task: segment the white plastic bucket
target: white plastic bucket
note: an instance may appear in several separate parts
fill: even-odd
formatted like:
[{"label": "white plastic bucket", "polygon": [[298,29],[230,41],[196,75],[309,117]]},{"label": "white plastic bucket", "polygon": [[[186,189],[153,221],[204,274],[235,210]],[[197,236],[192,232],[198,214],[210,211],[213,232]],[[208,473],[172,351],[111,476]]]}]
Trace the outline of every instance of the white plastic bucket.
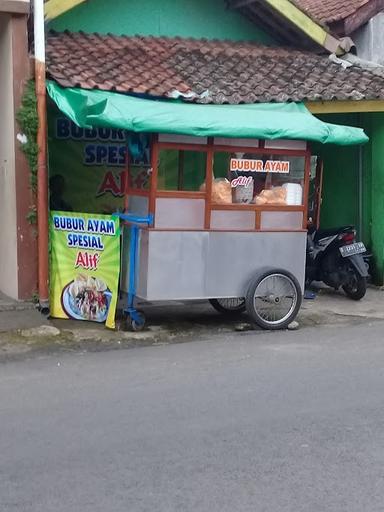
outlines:
[{"label": "white plastic bucket", "polygon": [[286,199],[287,205],[302,205],[303,194],[303,190],[301,185],[296,183],[285,183],[282,187],[286,189]]}]

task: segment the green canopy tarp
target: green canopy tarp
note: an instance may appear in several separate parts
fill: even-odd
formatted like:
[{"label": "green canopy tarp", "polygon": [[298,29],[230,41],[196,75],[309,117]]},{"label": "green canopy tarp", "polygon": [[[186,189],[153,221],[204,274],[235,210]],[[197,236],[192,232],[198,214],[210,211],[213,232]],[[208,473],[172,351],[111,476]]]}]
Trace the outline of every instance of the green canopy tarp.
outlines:
[{"label": "green canopy tarp", "polygon": [[77,88],[63,88],[52,82],[48,82],[47,87],[49,94],[61,111],[79,126],[84,128],[101,127],[112,127],[137,132],[169,133],[186,135],[266,139],[285,139],[304,140],[343,145],[361,144],[367,142],[368,138],[362,129],[323,122],[312,115],[303,104],[293,103],[279,103],[235,105],[209,105],[186,103],[169,100],[151,100],[98,90],[88,90]]}]

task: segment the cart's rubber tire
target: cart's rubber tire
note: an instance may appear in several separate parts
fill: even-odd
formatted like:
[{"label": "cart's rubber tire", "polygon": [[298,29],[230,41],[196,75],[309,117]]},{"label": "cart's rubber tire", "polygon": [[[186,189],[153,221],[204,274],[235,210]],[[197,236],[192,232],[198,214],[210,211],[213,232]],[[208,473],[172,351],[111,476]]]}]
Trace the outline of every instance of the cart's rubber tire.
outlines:
[{"label": "cart's rubber tire", "polygon": [[365,296],[367,287],[367,278],[363,277],[354,269],[354,282],[342,286],[343,289],[346,295],[353,300],[358,301],[362,299]]},{"label": "cart's rubber tire", "polygon": [[[236,317],[240,315],[246,311],[246,307],[245,298],[235,298],[231,299],[208,299],[213,308],[220,313],[229,317]],[[238,304],[231,304],[225,301],[238,301]]]},{"label": "cart's rubber tire", "polygon": [[[301,306],[303,297],[300,285],[297,280],[290,272],[280,269],[269,269],[258,273],[251,282],[246,295],[246,306],[247,312],[253,322],[263,329],[270,330],[279,330],[287,328],[290,323],[295,319]],[[260,303],[269,307],[270,312],[263,315],[260,309],[255,303],[258,298]],[[288,302],[286,314],[284,314],[285,302]],[[280,282],[278,289],[275,285]],[[279,304],[282,311],[279,313]],[[257,297],[258,292],[261,296]],[[279,289],[281,293],[277,293]]]},{"label": "cart's rubber tire", "polygon": [[136,313],[137,319],[132,318],[132,316],[128,314],[126,320],[126,324],[127,330],[138,332],[142,331],[144,328],[146,321],[145,315],[141,311],[137,311]]}]

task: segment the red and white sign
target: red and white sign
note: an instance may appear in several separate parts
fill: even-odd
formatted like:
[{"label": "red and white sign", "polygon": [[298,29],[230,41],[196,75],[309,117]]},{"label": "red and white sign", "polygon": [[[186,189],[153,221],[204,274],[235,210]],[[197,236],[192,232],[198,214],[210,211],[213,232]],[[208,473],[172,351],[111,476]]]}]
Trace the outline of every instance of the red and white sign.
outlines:
[{"label": "red and white sign", "polygon": [[232,158],[230,161],[230,172],[246,172],[279,173],[288,174],[290,171],[290,161],[268,160],[264,163],[262,160],[254,159],[242,159]]}]

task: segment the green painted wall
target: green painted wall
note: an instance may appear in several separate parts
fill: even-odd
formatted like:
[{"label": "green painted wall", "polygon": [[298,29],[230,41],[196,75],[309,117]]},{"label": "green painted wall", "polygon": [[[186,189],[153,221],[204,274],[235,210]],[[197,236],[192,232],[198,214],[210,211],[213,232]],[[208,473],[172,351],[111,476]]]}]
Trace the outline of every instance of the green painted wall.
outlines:
[{"label": "green painted wall", "polygon": [[362,114],[360,118],[362,122],[361,125],[370,138],[369,144],[362,146],[363,158],[363,188],[362,192],[363,198],[363,215],[362,219],[363,231],[363,240],[371,249],[372,241],[372,119],[377,114]]},{"label": "green painted wall", "polygon": [[[363,178],[362,183],[362,230],[361,237],[373,255],[372,270],[374,279],[377,284],[383,284],[384,280],[384,113],[369,113],[365,114],[354,114],[322,116],[324,121],[363,127],[371,141],[362,147]],[[322,156],[324,160],[324,185],[321,224],[323,228],[352,223],[358,226],[359,218],[359,147],[338,147],[313,145],[313,153]]]},{"label": "green painted wall", "polygon": [[382,113],[372,114],[371,124],[372,168],[372,194],[371,198],[372,204],[372,251],[374,255],[375,269],[375,277],[378,284],[383,284],[384,278],[384,114]]},{"label": "green painted wall", "polygon": [[[321,227],[325,228],[351,224],[358,225],[358,207],[359,203],[358,194],[358,147],[344,147],[329,145],[316,145],[313,145],[313,153],[321,156],[324,162],[323,197],[323,201],[321,211]],[[322,120],[332,123],[358,126],[358,116],[351,114],[346,115],[327,115],[321,116]]]},{"label": "green painted wall", "polygon": [[107,2],[103,0],[89,0],[51,22],[48,27],[59,31],[64,30],[107,33],[130,35],[176,36],[214,39],[249,40],[272,44],[274,39],[238,13],[227,9],[224,0],[114,0]]}]

